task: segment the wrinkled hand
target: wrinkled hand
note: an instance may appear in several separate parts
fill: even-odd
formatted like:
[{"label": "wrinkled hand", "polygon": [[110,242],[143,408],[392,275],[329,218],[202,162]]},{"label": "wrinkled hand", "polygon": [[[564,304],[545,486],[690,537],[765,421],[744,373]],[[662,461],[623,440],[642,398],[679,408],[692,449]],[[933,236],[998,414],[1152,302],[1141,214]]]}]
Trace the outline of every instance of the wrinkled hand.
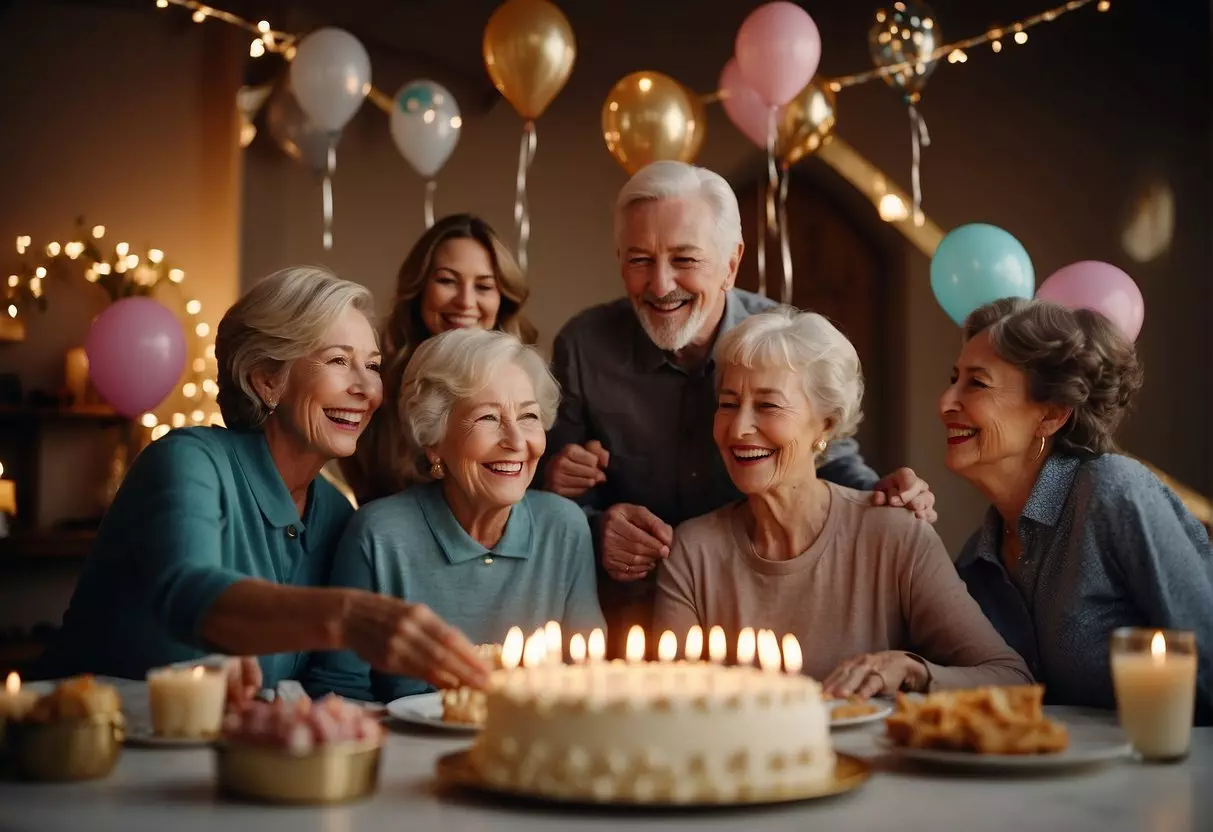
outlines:
[{"label": "wrinkled hand", "polygon": [[673,539],[673,529],[646,508],[631,504],[616,504],[606,511],[602,523],[602,537],[601,554],[603,567],[614,580],[625,582],[642,580],[650,574],[660,560],[668,557]]},{"label": "wrinkled hand", "polygon": [[842,698],[854,695],[864,699],[879,695],[891,696],[902,689],[917,691],[925,690],[929,680],[926,665],[904,652],[898,651],[885,651],[858,655],[839,663],[822,684],[827,696]]},{"label": "wrinkled hand", "polygon": [[598,440],[591,440],[583,446],[578,444],[568,444],[550,462],[547,469],[545,486],[547,490],[568,498],[577,498],[606,479],[605,470],[609,462],[609,453]]},{"label": "wrinkled hand", "polygon": [[226,663],[227,683],[227,698],[228,704],[238,706],[247,703],[260,691],[263,681],[263,676],[260,664],[255,657],[244,656],[228,658]]},{"label": "wrinkled hand", "polygon": [[916,517],[933,524],[939,517],[934,509],[935,497],[926,481],[919,478],[911,468],[902,467],[875,483],[872,500],[874,505],[881,506],[901,507],[913,512]]},{"label": "wrinkled hand", "polygon": [[380,672],[421,678],[441,688],[468,686],[481,689],[488,683],[488,671],[473,646],[461,632],[445,622],[425,605],[408,603],[400,599],[359,591],[345,614],[345,645]]}]

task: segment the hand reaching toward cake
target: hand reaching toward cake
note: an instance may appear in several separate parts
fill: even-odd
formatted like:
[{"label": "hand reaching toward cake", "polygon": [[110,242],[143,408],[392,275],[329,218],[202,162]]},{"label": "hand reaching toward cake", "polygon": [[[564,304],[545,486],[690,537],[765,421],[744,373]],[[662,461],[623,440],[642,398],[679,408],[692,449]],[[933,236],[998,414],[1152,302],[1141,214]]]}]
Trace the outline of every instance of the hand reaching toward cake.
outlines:
[{"label": "hand reaching toward cake", "polygon": [[240,705],[249,701],[256,695],[261,688],[263,681],[263,676],[260,664],[255,657],[243,656],[229,658],[226,663],[227,675],[227,698],[229,705]]},{"label": "hand reaching toward cake", "polygon": [[462,633],[445,622],[424,604],[411,604],[396,598],[359,591],[345,614],[345,644],[375,669],[388,673],[421,678],[441,688],[469,687],[482,689],[488,681],[488,670],[474,647]]},{"label": "hand reaching toward cake", "polygon": [[865,698],[881,695],[891,696],[901,690],[922,691],[926,689],[929,677],[925,664],[909,654],[901,651],[885,651],[874,653],[860,654],[842,662],[824,681],[823,686],[827,695],[842,698],[853,696]]}]

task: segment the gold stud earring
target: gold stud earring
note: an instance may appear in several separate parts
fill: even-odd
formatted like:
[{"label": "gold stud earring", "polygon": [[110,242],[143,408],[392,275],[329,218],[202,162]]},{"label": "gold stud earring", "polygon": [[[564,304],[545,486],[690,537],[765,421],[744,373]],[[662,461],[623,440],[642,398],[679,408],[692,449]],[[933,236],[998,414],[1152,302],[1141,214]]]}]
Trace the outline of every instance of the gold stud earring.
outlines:
[{"label": "gold stud earring", "polygon": [[430,470],[431,479],[440,480],[445,476],[445,470],[441,460],[437,460],[432,463]]},{"label": "gold stud earring", "polygon": [[817,454],[821,454],[825,452],[827,447],[827,440],[823,437],[817,440],[813,447]]}]

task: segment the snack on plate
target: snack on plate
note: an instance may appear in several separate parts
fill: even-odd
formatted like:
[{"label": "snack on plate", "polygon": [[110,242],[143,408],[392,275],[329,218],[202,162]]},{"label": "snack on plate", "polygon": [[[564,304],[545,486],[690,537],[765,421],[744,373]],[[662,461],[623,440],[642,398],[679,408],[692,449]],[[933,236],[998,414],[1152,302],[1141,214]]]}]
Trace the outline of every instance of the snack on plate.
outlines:
[{"label": "snack on plate", "polygon": [[839,721],[859,718],[875,714],[880,710],[880,706],[868,700],[855,696],[850,696],[845,699],[846,704],[839,705],[831,708],[831,721]]},{"label": "snack on plate", "polygon": [[940,692],[919,697],[898,694],[897,711],[886,719],[886,735],[896,744],[915,748],[969,751],[981,754],[1025,755],[1061,752],[1068,747],[1069,739],[1065,726],[1049,719],[1043,714],[1043,686],[990,687]]},{"label": "snack on plate", "polygon": [[224,719],[223,736],[226,741],[266,746],[284,750],[295,756],[305,756],[323,746],[345,742],[380,741],[383,735],[381,724],[361,706],[331,694],[318,701],[303,699],[292,702],[276,701],[272,703],[252,702],[242,709],[229,712]]},{"label": "snack on plate", "polygon": [[98,716],[110,716],[118,714],[121,708],[120,698],[115,687],[96,681],[93,676],[87,674],[68,679],[58,685],[51,693],[41,696],[25,716],[25,721],[36,723],[75,720]]},{"label": "snack on plate", "polygon": [[[454,689],[445,689],[440,692],[443,709],[443,722],[467,724],[479,726],[484,724],[486,709],[485,693],[482,691],[462,686]],[[502,669],[502,644],[485,644],[476,646],[479,656],[491,671]]]}]

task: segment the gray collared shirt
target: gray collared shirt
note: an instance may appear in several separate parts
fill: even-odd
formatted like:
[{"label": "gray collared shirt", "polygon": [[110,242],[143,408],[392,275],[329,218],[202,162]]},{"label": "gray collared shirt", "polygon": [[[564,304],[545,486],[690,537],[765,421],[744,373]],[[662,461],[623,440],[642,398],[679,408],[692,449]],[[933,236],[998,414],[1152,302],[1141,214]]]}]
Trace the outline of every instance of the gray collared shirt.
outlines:
[{"label": "gray collared shirt", "polygon": [[[611,453],[605,481],[579,500],[591,513],[621,502],[644,506],[672,526],[741,498],[728,475],[711,433],[716,402],[713,360],[690,372],[679,366],[668,353],[655,346],[640,325],[630,301],[626,298],[588,309],[571,320],[555,338],[552,368],[563,392],[557,419],[548,436],[548,458],[570,443],[584,444],[595,438]],[[879,477],[859,458],[857,442],[849,439],[832,443],[817,473],[824,479],[852,488],[870,490]],[[749,316],[775,308],[773,301],[739,289],[729,291],[718,337]]]},{"label": "gray collared shirt", "polygon": [[1023,510],[1019,527],[1023,551],[1015,575],[1008,574],[999,555],[1003,523],[996,510],[990,507],[982,527],[965,543],[956,565],[970,592],[1009,644],[1023,655],[1035,677],[1046,686],[1046,698],[1050,703],[1115,708],[1109,662],[1109,639],[1114,628],[1129,626],[1195,631],[1199,654],[1196,715],[1198,724],[1213,720],[1213,555],[1205,528],[1189,514],[1177,496],[1141,464],[1124,456],[1106,454],[1086,461],[1056,453],[1046,461]]}]

